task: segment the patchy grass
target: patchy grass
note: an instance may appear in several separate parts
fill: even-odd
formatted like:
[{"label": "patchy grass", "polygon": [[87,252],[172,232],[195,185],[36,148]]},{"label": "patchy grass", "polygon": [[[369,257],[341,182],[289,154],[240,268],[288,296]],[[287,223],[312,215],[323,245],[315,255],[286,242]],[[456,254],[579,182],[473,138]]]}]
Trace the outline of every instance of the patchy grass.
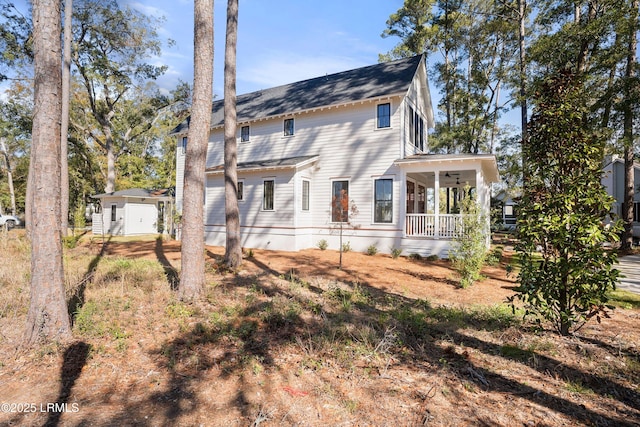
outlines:
[{"label": "patchy grass", "polygon": [[609,303],[615,306],[628,309],[640,309],[640,295],[632,293],[626,290],[616,289],[615,291],[611,291],[608,295],[609,299]]},{"label": "patchy grass", "polygon": [[[453,271],[445,260],[415,260],[350,252],[343,271],[336,270],[337,252],[316,250],[296,254],[258,251],[236,272],[207,268],[206,298],[192,305],[178,301],[171,289],[177,246],[152,240],[110,243],[105,251],[88,240],[65,253],[67,293],[74,302],[74,343],[53,343],[34,350],[16,350],[28,303],[28,249],[19,238],[4,242],[17,261],[0,267],[0,377],[4,401],[78,403],[78,411],[61,413],[58,425],[251,425],[272,426],[305,425],[633,425],[640,422],[640,371],[638,309],[633,296],[616,292],[611,299],[620,303],[611,318],[587,325],[578,336],[564,338],[521,321],[522,316],[503,302],[513,283],[505,278],[504,266],[494,266],[482,272],[488,279],[464,291],[448,280]],[[51,415],[39,413],[0,413],[0,425],[47,425]],[[208,248],[208,263],[214,266],[221,252]]]}]

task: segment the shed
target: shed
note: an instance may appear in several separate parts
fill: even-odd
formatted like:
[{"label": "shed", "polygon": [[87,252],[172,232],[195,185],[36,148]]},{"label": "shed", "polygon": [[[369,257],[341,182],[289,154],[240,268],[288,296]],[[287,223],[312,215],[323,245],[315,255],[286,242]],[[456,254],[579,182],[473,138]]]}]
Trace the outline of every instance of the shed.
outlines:
[{"label": "shed", "polygon": [[172,234],[172,217],[174,198],[174,193],[173,189],[150,190],[146,189],[128,189],[109,193],[98,194],[91,197],[99,200],[100,206],[97,212],[92,215],[92,230],[94,235],[110,235],[127,236],[159,233],[164,234]]}]

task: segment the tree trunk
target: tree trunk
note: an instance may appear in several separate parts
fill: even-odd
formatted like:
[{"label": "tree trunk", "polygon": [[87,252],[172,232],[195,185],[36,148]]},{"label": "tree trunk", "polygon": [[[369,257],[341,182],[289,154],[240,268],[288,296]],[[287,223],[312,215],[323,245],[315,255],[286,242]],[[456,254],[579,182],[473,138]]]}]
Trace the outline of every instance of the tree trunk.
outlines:
[{"label": "tree trunk", "polygon": [[625,72],[623,120],[624,161],[625,173],[625,199],[623,205],[623,214],[624,228],[621,245],[623,249],[631,249],[633,242],[633,215],[635,182],[634,177],[634,151],[633,106],[631,101],[634,89],[632,83],[635,76],[635,66],[637,58],[636,52],[637,46],[637,34],[638,0],[632,0],[629,21],[628,47],[627,54],[627,62]]},{"label": "tree trunk", "polygon": [[224,82],[224,166],[226,234],[225,263],[228,268],[238,268],[242,262],[242,250],[240,236],[240,230],[239,211],[237,195],[237,146],[236,137],[237,127],[236,104],[236,57],[238,14],[238,0],[228,0],[226,34]]},{"label": "tree trunk", "polygon": [[[520,91],[521,127],[521,149],[522,153],[526,153],[526,146],[528,139],[527,122],[528,124],[528,112],[526,88],[527,71],[526,62],[525,28],[526,10],[527,7],[526,0],[518,0],[519,37],[519,63],[520,73],[519,77]],[[526,184],[527,180],[526,158],[523,154],[522,162],[523,174],[523,184]]]},{"label": "tree trunk", "polygon": [[33,223],[31,229],[31,277],[30,302],[24,339],[26,343],[33,344],[43,341],[62,340],[72,337],[65,296],[61,236],[59,216],[60,212],[60,172],[61,62],[61,50],[60,29],[61,25],[60,2],[55,0],[33,0],[34,73],[35,89],[31,157],[33,167],[31,205]]},{"label": "tree trunk", "polygon": [[105,136],[105,146],[107,158],[107,177],[105,189],[105,193],[111,193],[115,191],[116,171],[115,163],[116,163],[115,149],[111,129],[109,126],[103,126],[103,132]]},{"label": "tree trunk", "polygon": [[16,214],[16,207],[15,192],[14,188],[12,170],[8,152],[6,147],[5,138],[0,137],[0,149],[2,152],[5,159],[6,165],[8,185],[11,207],[11,214],[15,216]]},{"label": "tree trunk", "polygon": [[205,282],[203,201],[207,144],[210,130],[213,78],[213,0],[194,1],[194,79],[192,113],[189,131],[185,162],[184,185],[181,277],[178,292],[179,298],[186,301],[198,299],[202,293]]},{"label": "tree trunk", "polygon": [[62,103],[61,126],[61,212],[60,217],[62,237],[67,236],[69,211],[69,181],[68,158],[68,138],[69,116],[70,92],[70,74],[72,33],[71,29],[72,23],[72,0],[65,0],[64,13],[65,17],[64,24],[64,40],[62,78]]},{"label": "tree trunk", "polygon": [[65,4],[64,11],[65,15],[64,28],[64,40],[62,78],[62,103],[61,126],[61,210],[60,219],[62,236],[66,236],[68,228],[69,204],[69,185],[68,162],[68,128],[69,124],[70,80],[71,44],[72,34],[71,30],[72,20],[72,0],[65,0]]}]

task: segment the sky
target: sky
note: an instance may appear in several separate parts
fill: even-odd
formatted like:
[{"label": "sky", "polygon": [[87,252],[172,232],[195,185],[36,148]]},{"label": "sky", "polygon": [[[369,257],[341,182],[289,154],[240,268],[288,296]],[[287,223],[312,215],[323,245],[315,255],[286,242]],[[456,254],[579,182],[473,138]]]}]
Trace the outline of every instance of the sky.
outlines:
[{"label": "sky", "polygon": [[[239,11],[237,62],[237,94],[245,93],[377,63],[379,54],[388,52],[399,42],[398,38],[381,38],[387,18],[402,6],[404,0],[239,0]],[[150,59],[155,63],[169,66],[165,75],[158,80],[162,88],[174,88],[179,80],[193,83],[193,1],[179,0],[121,0],[122,4],[126,4],[145,14],[165,18],[165,22],[157,29],[161,38],[175,40],[175,45],[171,47],[165,46],[161,57]],[[214,92],[217,98],[223,98],[224,45],[225,41],[226,1],[217,0],[215,4],[214,19]]]}]

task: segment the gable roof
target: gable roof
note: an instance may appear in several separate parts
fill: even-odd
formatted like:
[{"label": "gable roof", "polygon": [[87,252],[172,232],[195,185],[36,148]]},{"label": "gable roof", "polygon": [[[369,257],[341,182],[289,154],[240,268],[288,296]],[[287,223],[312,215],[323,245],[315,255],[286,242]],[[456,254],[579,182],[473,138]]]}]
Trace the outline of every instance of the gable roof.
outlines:
[{"label": "gable roof", "polygon": [[103,193],[91,196],[92,198],[96,198],[98,199],[106,197],[121,197],[128,198],[126,197],[137,198],[168,198],[173,197],[173,188],[167,189],[161,189],[153,190],[145,189],[136,188],[132,189],[121,190],[109,193]]},{"label": "gable roof", "polygon": [[[293,113],[315,108],[325,107],[386,96],[406,93],[423,59],[423,54],[412,57],[373,65],[311,79],[237,96],[237,119],[238,123],[269,117]],[[213,102],[211,128],[222,125],[224,120],[223,99]],[[184,133],[188,128],[190,117],[175,128],[172,133]]]}]

